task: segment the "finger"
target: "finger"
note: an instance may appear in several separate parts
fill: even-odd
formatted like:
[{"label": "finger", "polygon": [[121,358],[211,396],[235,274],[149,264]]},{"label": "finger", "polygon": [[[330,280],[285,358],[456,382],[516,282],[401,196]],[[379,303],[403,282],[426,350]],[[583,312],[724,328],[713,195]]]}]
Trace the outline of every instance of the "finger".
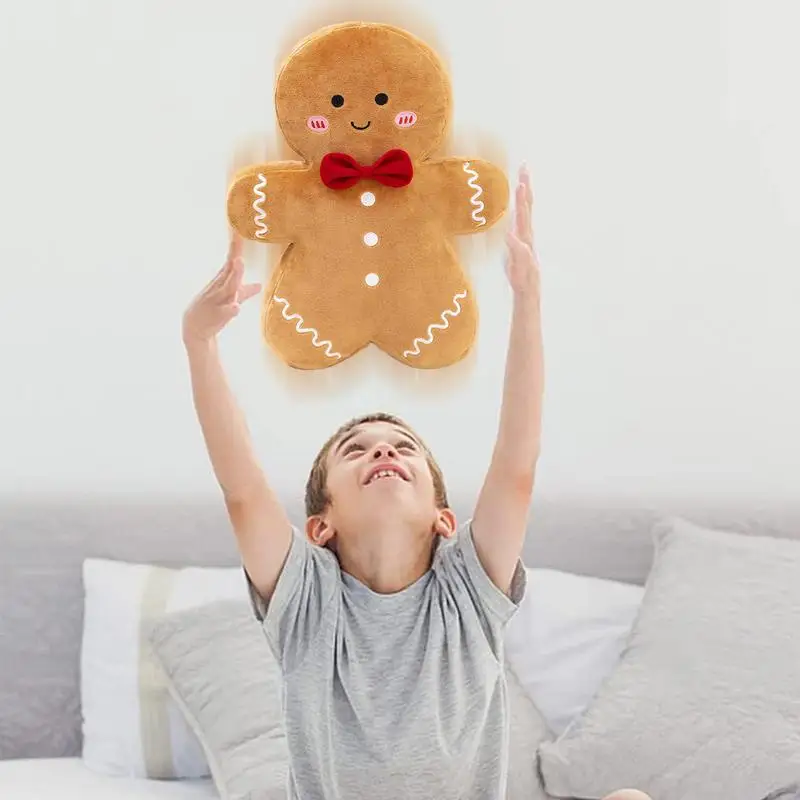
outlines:
[{"label": "finger", "polygon": [[226,303],[220,307],[222,314],[228,319],[229,319],[235,316],[239,313],[242,304],[235,299],[231,301]]},{"label": "finger", "polygon": [[506,236],[506,241],[511,257],[519,256],[529,251],[529,249],[524,241],[519,237],[517,233],[513,231],[509,231]]},{"label": "finger", "polygon": [[227,260],[215,278],[213,279],[208,288],[208,294],[218,297],[222,296],[226,290],[226,286],[230,278],[230,275],[233,268],[233,262]]},{"label": "finger", "polygon": [[220,287],[220,295],[227,301],[234,299],[241,286],[243,281],[244,271],[244,265],[241,258],[236,258],[228,262],[227,271],[225,278]]},{"label": "finger", "polygon": [[517,236],[524,241],[532,245],[532,226],[530,210],[527,200],[526,191],[524,186],[521,183],[517,188],[515,202],[515,222],[514,229]]},{"label": "finger", "polygon": [[241,259],[241,241],[240,236],[237,244],[236,239],[237,235],[234,231],[234,235],[231,239],[225,261],[220,269],[205,287],[204,291],[216,293],[220,292],[228,279],[232,270],[233,266],[237,259]]},{"label": "finger", "polygon": [[239,303],[243,303],[247,300],[261,292],[262,288],[261,284],[257,283],[252,284],[246,284],[241,287],[237,295],[237,299]]},{"label": "finger", "polygon": [[507,236],[508,258],[513,262],[538,265],[538,260],[534,249],[526,242],[520,238],[513,232],[509,232]]},{"label": "finger", "polygon": [[526,191],[526,196],[529,206],[533,207],[533,194],[531,186],[531,179],[529,169],[526,163],[523,163],[519,172],[520,183],[524,184]]},{"label": "finger", "polygon": [[242,258],[243,246],[243,239],[234,228],[231,232],[231,236],[229,246],[227,259],[230,263]]},{"label": "finger", "polygon": [[222,283],[229,271],[232,263],[231,252],[231,247],[230,245],[224,262],[216,274],[209,283],[209,286]]},{"label": "finger", "polygon": [[219,270],[207,283],[203,288],[203,292],[207,293],[215,291],[221,284],[225,276],[225,272],[227,265],[226,261]]},{"label": "finger", "polygon": [[519,203],[524,203],[525,210],[524,215],[524,220],[522,220],[521,238],[525,241],[532,247],[534,246],[534,232],[533,228],[531,203],[529,197],[530,193],[528,188],[524,184],[520,184],[517,194]]},{"label": "finger", "polygon": [[226,260],[219,274],[220,281],[220,285],[227,283],[235,266],[244,260],[242,259],[243,240],[234,229],[231,234]]}]

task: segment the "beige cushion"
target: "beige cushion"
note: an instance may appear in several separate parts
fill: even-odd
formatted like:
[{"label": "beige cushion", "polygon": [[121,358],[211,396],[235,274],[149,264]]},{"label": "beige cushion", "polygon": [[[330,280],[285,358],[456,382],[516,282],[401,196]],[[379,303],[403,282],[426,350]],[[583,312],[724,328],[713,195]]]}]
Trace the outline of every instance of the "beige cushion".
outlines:
[{"label": "beige cushion", "polygon": [[155,656],[166,675],[170,692],[202,745],[214,780],[222,800],[285,800],[288,758],[282,724],[280,675],[262,632],[245,601],[220,601],[198,608],[168,614],[151,625],[150,638]]},{"label": "beige cushion", "polygon": [[708,530],[676,518],[656,526],[656,559],[647,583],[641,610],[620,662],[584,714],[558,741],[543,744],[539,752],[546,790],[556,797],[600,798],[621,786],[637,786],[660,800],[756,800],[800,777],[800,543]]},{"label": "beige cushion", "polygon": [[551,739],[551,734],[542,715],[524,689],[512,669],[507,667],[506,671],[510,713],[509,712],[510,735],[509,770],[506,800],[548,800],[541,781],[538,763],[538,749],[540,744]]}]

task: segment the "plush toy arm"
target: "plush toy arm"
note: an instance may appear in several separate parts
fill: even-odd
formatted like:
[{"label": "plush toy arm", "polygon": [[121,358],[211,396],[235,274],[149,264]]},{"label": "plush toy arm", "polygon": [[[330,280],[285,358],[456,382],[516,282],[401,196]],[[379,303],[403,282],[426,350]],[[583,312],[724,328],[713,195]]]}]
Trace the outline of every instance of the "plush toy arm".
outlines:
[{"label": "plush toy arm", "polygon": [[230,224],[243,238],[268,242],[288,242],[292,240],[297,222],[296,213],[299,191],[308,174],[308,166],[300,162],[274,162],[267,164],[251,166],[235,174],[228,191],[227,212]]},{"label": "plush toy arm", "polygon": [[430,168],[438,172],[440,207],[447,229],[453,234],[468,234],[484,230],[498,221],[507,209],[509,198],[508,180],[502,170],[490,162],[479,159],[448,158],[430,163]]}]

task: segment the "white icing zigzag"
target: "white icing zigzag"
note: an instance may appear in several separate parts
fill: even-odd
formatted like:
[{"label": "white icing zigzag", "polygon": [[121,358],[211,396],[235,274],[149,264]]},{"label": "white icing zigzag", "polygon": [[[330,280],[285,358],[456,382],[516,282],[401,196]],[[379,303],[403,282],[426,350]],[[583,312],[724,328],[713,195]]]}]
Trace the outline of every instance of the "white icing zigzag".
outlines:
[{"label": "white icing zigzag", "polygon": [[459,300],[464,299],[467,295],[467,291],[462,291],[453,296],[453,302],[455,310],[446,309],[442,312],[441,317],[442,323],[432,323],[427,330],[427,334],[425,338],[416,338],[412,344],[412,349],[404,351],[403,356],[406,357],[420,355],[420,344],[432,344],[435,330],[445,330],[450,326],[447,317],[455,317],[459,315],[462,309]]},{"label": "white icing zigzag", "polygon": [[263,221],[266,216],[263,206],[266,198],[263,189],[266,185],[266,178],[262,173],[258,173],[259,181],[255,186],[253,190],[258,198],[253,202],[252,207],[256,213],[254,219],[254,223],[258,229],[255,234],[257,238],[262,238],[268,234],[269,230],[268,226]]},{"label": "white icing zigzag", "polygon": [[283,317],[288,323],[293,320],[297,320],[295,327],[296,332],[302,334],[311,333],[313,346],[319,348],[324,347],[326,357],[337,359],[341,358],[341,354],[332,350],[332,343],[328,340],[322,340],[318,338],[319,333],[315,328],[307,327],[303,327],[303,318],[297,313],[288,314],[289,302],[285,299],[274,294],[272,299],[279,303],[283,304],[284,308],[280,311]]},{"label": "white icing zigzag", "polygon": [[474,221],[480,225],[486,225],[486,218],[481,213],[485,207],[483,202],[478,199],[482,195],[483,191],[478,182],[478,173],[470,167],[470,162],[464,162],[463,167],[464,172],[472,176],[467,182],[470,187],[475,190],[473,196],[469,199],[474,208],[471,215]]}]

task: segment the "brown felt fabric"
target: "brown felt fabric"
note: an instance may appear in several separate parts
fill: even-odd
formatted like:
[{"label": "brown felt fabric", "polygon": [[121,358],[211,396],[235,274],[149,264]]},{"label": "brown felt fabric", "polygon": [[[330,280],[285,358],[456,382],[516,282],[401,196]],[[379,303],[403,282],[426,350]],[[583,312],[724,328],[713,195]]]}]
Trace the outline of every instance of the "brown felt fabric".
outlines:
[{"label": "brown felt fabric", "polygon": [[[498,220],[507,208],[509,191],[506,176],[497,166],[479,159],[453,157],[434,161],[427,157],[442,141],[451,113],[451,86],[439,59],[429,47],[405,31],[384,24],[350,23],[324,28],[298,44],[279,73],[274,97],[281,131],[303,161],[262,163],[238,172],[228,194],[228,217],[233,227],[246,238],[287,245],[265,293],[263,316],[264,337],[290,366],[316,370],[338,364],[372,342],[401,363],[418,368],[439,368],[455,363],[466,355],[474,341],[479,316],[471,285],[453,250],[453,236],[484,231]],[[415,174],[409,186],[394,189],[368,178],[345,190],[330,189],[320,180],[319,163],[327,152],[344,152],[366,166],[392,148],[403,148],[411,157]],[[412,127],[399,127],[394,120],[403,111],[413,111],[418,116]],[[307,119],[324,115],[329,127],[322,133],[308,128]],[[371,206],[361,201],[366,191],[375,197]],[[369,246],[363,237],[371,232],[378,243]],[[338,108],[330,101],[335,94],[345,99]],[[386,104],[375,103],[379,92],[388,95]]]}]

